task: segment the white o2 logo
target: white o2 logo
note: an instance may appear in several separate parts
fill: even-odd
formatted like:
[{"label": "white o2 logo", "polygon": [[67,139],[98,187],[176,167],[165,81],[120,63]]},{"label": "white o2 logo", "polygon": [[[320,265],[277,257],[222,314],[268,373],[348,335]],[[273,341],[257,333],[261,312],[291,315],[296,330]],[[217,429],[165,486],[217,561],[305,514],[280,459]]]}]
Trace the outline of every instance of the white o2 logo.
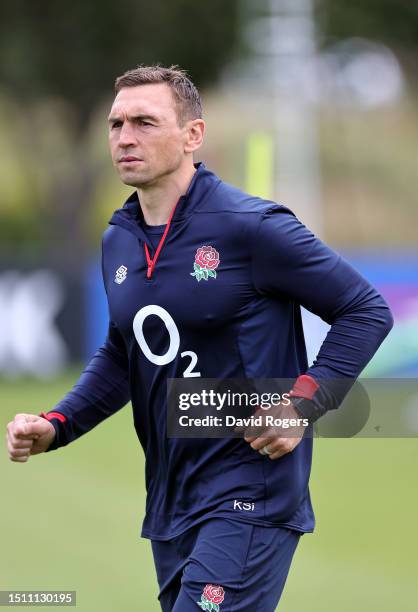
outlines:
[{"label": "white o2 logo", "polygon": [[[180,338],[179,331],[171,315],[163,308],[157,305],[149,305],[140,309],[136,314],[133,321],[133,329],[135,337],[142,351],[147,359],[156,365],[162,366],[171,363],[177,355],[180,347]],[[169,334],[170,340],[168,350],[162,355],[158,355],[152,352],[144,337],[143,329],[143,325],[146,318],[152,315],[158,316],[164,323]],[[182,357],[190,357],[190,362],[183,373],[183,377],[200,377],[202,373],[193,371],[197,363],[198,359],[196,353],[192,351],[183,351],[180,356]]]}]

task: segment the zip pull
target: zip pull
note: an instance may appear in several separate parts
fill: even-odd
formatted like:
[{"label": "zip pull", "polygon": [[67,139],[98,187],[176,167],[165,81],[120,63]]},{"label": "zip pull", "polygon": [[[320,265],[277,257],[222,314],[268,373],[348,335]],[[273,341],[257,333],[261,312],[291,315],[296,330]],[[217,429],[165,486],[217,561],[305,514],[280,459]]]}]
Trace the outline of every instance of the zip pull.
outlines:
[{"label": "zip pull", "polygon": [[177,203],[176,203],[171,212],[164,231],[157,248],[153,258],[151,258],[149,251],[148,246],[144,241],[144,247],[148,269],[147,267],[147,279],[151,279],[156,264],[160,253],[164,244],[166,237],[168,233],[173,216],[176,209]]},{"label": "zip pull", "polygon": [[[152,261],[147,261],[148,265],[147,274],[147,278],[151,278],[154,268],[153,264],[152,266]],[[148,246],[146,245],[145,245],[145,253],[147,256],[147,260],[149,256]]]}]

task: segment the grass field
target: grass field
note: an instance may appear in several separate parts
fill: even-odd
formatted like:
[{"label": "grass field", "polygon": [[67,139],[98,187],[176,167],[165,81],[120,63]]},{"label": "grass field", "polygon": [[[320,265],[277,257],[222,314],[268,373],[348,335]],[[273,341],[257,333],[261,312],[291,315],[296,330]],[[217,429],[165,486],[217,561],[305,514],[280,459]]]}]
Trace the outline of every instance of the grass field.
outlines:
[{"label": "grass field", "polygon": [[[77,590],[77,609],[81,612],[158,611],[157,585],[148,541],[138,538],[144,509],[143,456],[133,429],[130,408],[125,409],[73,444],[53,453],[32,457],[26,465],[8,462],[3,433],[0,440],[1,505],[0,538],[0,590]],[[316,534],[304,536],[297,552],[280,608],[284,612],[410,612],[418,610],[418,439],[318,439],[315,444],[311,491],[317,516]],[[50,409],[76,379],[73,372],[51,383],[29,381],[0,382],[1,424],[2,430],[16,412],[37,412]]]}]

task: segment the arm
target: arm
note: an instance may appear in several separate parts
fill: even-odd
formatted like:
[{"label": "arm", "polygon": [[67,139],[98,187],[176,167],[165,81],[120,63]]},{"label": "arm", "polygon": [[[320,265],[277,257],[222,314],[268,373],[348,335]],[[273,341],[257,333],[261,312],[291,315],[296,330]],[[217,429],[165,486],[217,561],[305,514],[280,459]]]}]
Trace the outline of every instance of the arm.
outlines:
[{"label": "arm", "polygon": [[116,327],[111,322],[105,343],[95,354],[70,392],[49,413],[41,415],[52,423],[56,431],[55,440],[48,450],[54,450],[71,442],[90,430],[123,407],[129,400],[128,362],[125,345]]},{"label": "arm", "polygon": [[[300,304],[326,321],[331,327],[312,366],[304,373],[313,379],[309,398],[298,404],[293,417],[304,416],[314,421],[331,408],[337,408],[341,401],[363,369],[373,356],[393,325],[393,318],[385,301],[372,285],[355,270],[339,255],[314,236],[286,207],[274,206],[262,216],[254,241],[253,262],[253,279],[258,291]],[[284,440],[289,447],[296,440],[289,438]],[[304,385],[300,383],[295,386],[295,391]],[[265,437],[264,442],[269,443]]]},{"label": "arm", "polygon": [[331,327],[312,366],[306,372],[315,379],[348,378],[354,381],[375,353],[393,325],[392,315],[386,303],[377,290],[339,255],[319,240],[285,207],[275,207],[262,216],[254,245],[253,273],[255,285],[260,292],[285,297],[303,306],[329,323]]},{"label": "arm", "polygon": [[10,460],[24,462],[31,455],[56,449],[71,442],[90,430],[123,407],[129,401],[128,362],[125,345],[116,327],[110,323],[107,337],[103,346],[96,352],[72,390],[49,412],[40,416],[24,414],[18,414],[8,426],[8,443]]}]

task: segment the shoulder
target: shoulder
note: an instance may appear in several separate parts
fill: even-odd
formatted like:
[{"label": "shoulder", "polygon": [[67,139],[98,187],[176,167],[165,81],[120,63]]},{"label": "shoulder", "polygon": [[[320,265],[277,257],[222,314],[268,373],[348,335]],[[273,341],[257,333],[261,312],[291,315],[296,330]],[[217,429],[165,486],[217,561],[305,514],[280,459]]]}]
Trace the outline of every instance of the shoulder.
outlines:
[{"label": "shoulder", "polygon": [[234,214],[239,214],[253,216],[254,220],[270,213],[282,212],[294,215],[291,210],[283,204],[261,198],[247,193],[238,188],[221,180],[212,194],[206,201],[203,206],[199,208],[198,212],[205,213],[215,212],[216,213],[222,212]]},{"label": "shoulder", "polygon": [[134,248],[137,243],[137,238],[126,227],[111,224],[104,232],[102,238],[102,261],[106,260],[109,261],[122,256],[126,258],[127,249]]},{"label": "shoulder", "polygon": [[[279,226],[283,225],[283,230],[287,223],[286,218],[296,219],[294,213],[285,205],[261,198],[245,192],[240,189],[220,180],[217,187],[210,195],[202,205],[196,208],[197,220],[206,217],[204,222],[210,225],[214,222],[218,229],[222,228],[222,232],[231,232],[241,235],[242,240],[251,242],[259,234],[260,228],[263,233],[265,228],[275,227],[273,231],[277,232]],[[273,222],[267,221],[273,217]]]},{"label": "shoulder", "polygon": [[112,244],[113,243],[118,240],[118,236],[120,236],[120,231],[118,231],[118,227],[114,225],[110,225],[104,232],[102,238],[102,248],[103,250],[109,248]]}]

